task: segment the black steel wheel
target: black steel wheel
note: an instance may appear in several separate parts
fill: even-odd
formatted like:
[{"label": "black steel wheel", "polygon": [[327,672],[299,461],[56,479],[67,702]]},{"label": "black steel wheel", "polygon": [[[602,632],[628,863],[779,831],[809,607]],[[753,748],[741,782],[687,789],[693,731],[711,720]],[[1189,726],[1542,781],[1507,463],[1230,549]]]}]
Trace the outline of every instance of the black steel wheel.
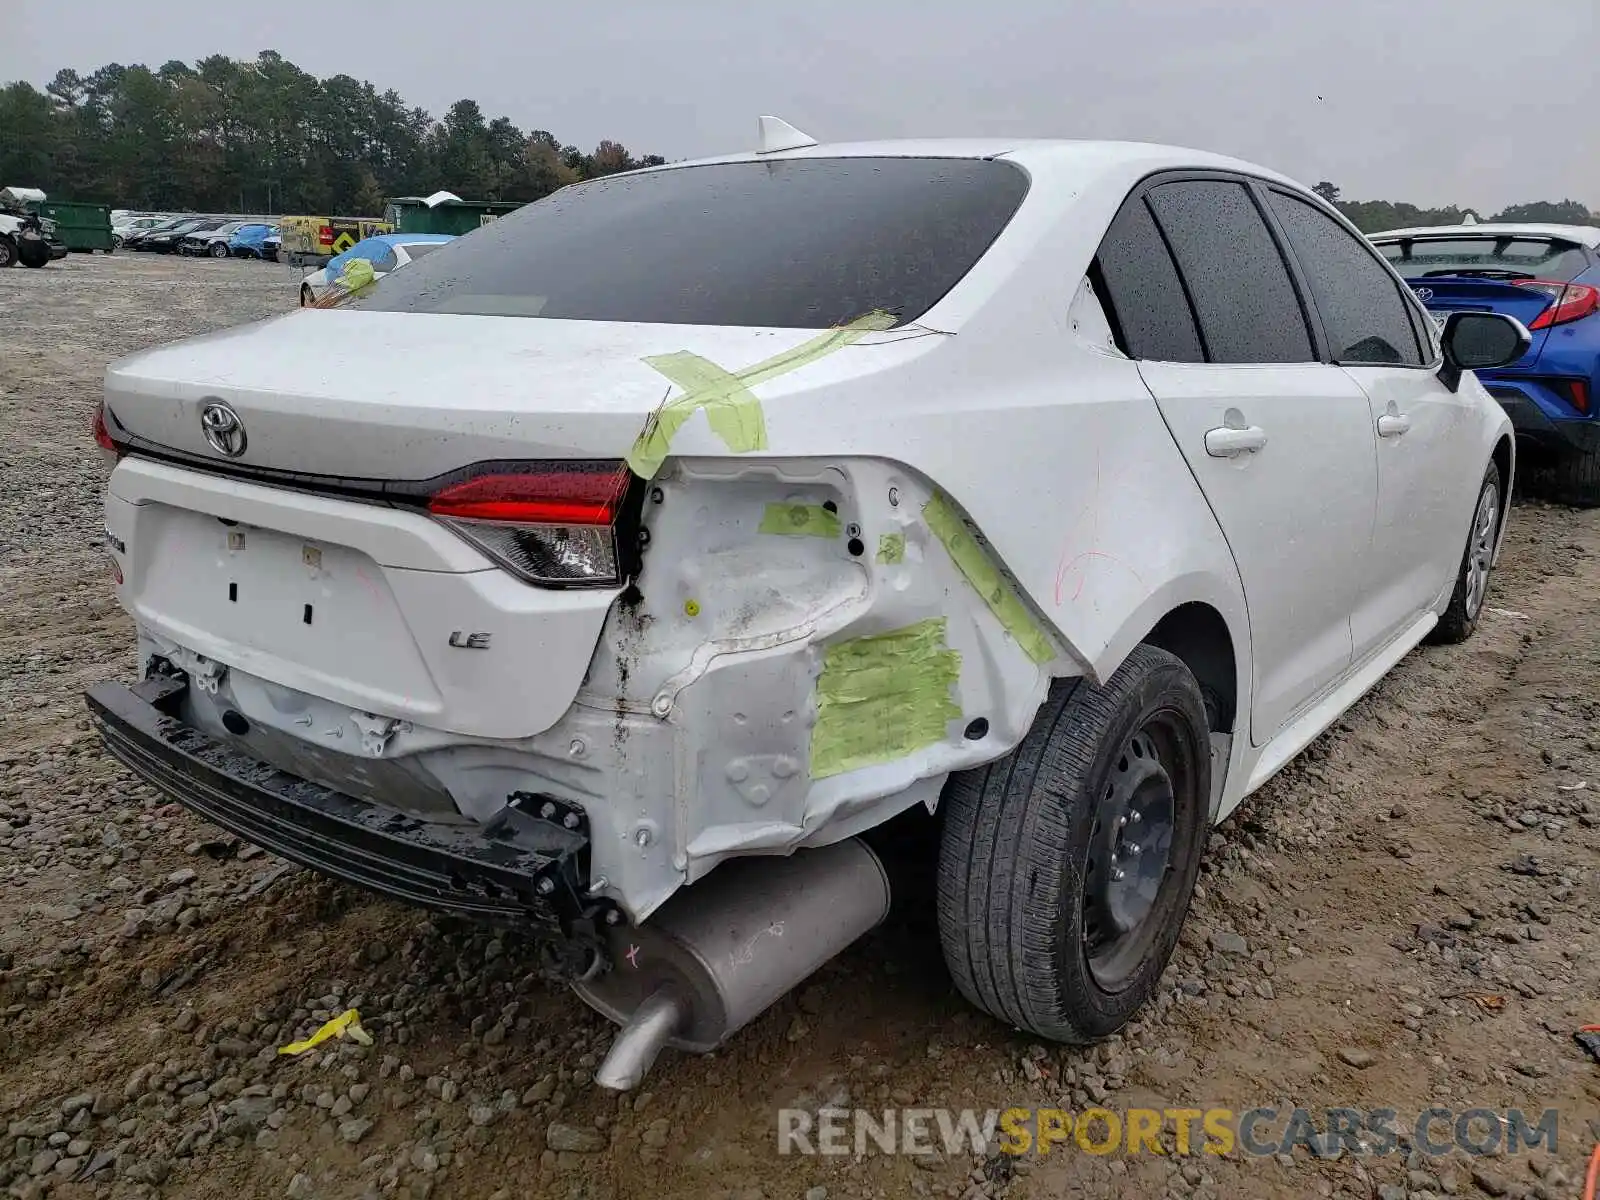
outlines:
[{"label": "black steel wheel", "polygon": [[939,918],[945,958],[959,991],[978,1008],[1038,1036],[1065,1043],[1097,1040],[1117,1030],[1154,996],[1187,914],[1209,819],[1210,751],[1206,709],[1199,685],[1183,662],[1160,648],[1140,645],[1102,688],[1081,680],[1058,680],[1025,739],[1011,754],[985,767],[952,776],[943,800],[939,874]]}]

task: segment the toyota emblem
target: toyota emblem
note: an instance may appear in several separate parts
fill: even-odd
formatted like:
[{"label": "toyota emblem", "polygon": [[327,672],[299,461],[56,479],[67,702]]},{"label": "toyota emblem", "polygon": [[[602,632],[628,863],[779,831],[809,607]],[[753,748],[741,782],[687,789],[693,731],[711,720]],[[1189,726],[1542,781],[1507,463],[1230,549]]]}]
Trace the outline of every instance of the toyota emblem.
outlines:
[{"label": "toyota emblem", "polygon": [[247,445],[247,435],[240,417],[229,405],[220,401],[210,401],[203,406],[200,414],[201,424],[206,441],[214,450],[225,457],[236,458],[243,454]]},{"label": "toyota emblem", "polygon": [[1425,304],[1434,298],[1434,290],[1428,287],[1418,287],[1413,289],[1414,293],[1421,302]]}]

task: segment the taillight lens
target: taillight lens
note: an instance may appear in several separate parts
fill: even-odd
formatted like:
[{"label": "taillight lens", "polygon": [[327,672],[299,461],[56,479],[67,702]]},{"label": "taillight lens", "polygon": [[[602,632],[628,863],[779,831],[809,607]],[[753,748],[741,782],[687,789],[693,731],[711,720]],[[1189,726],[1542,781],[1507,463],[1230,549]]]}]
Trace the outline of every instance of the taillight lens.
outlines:
[{"label": "taillight lens", "polygon": [[503,567],[528,582],[557,587],[614,586],[622,582],[618,551],[618,524],[631,479],[625,464],[616,462],[542,462],[478,475],[442,487],[427,500],[428,511]]},{"label": "taillight lens", "polygon": [[95,440],[100,447],[114,454],[121,455],[121,449],[111,436],[105,418],[104,406],[96,410],[93,427]]},{"label": "taillight lens", "polygon": [[1586,317],[1600,309],[1600,289],[1588,285],[1546,280],[1516,280],[1516,285],[1540,292],[1550,297],[1552,302],[1526,327],[1531,331],[1566,323]]}]

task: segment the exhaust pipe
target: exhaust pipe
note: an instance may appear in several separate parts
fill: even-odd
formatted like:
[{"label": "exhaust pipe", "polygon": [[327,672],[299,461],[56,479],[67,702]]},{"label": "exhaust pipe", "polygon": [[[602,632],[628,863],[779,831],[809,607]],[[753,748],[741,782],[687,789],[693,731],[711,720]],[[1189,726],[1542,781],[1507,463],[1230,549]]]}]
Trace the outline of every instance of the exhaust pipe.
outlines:
[{"label": "exhaust pipe", "polygon": [[723,862],[706,878],[677,892],[643,927],[607,929],[613,969],[574,988],[584,1001],[623,1027],[595,1075],[596,1084],[612,1090],[627,1092],[639,1084],[665,1046],[701,1054],[713,1050],[819,968],[883,920],[888,913],[890,890],[886,872],[875,854],[857,838],[818,849],[799,851],[786,858],[755,856]]}]

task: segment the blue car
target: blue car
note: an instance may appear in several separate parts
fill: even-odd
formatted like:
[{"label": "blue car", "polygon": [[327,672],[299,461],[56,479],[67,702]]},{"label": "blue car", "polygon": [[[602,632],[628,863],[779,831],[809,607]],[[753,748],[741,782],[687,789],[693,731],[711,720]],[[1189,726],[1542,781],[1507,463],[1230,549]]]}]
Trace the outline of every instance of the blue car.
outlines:
[{"label": "blue car", "polygon": [[1507,411],[1517,432],[1519,448],[1535,479],[1553,500],[1587,507],[1600,506],[1600,228],[1584,226],[1482,223],[1469,225],[1392,230],[1371,235],[1371,240],[1407,281],[1439,326],[1454,311],[1497,311],[1517,318],[1533,335],[1529,352],[1511,366],[1477,372],[1478,378]]},{"label": "blue car", "polygon": [[233,233],[228,242],[230,254],[236,257],[250,257],[275,260],[279,236],[279,226],[263,223],[253,223],[242,226]]}]

